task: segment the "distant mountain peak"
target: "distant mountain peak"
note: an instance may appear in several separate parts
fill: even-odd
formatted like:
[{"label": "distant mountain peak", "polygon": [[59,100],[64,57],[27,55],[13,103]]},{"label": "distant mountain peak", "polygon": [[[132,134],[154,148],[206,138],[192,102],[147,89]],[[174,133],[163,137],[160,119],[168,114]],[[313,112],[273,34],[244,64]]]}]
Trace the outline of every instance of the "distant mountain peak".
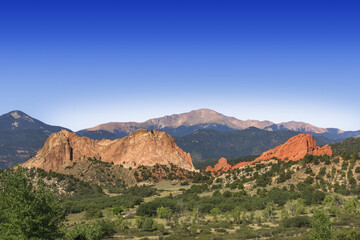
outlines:
[{"label": "distant mountain peak", "polygon": [[52,126],[44,123],[38,120],[19,110],[16,110],[9,112],[6,114],[0,116],[0,131],[24,130],[30,130],[28,129],[45,131],[48,133],[59,131],[66,128],[56,126]]},{"label": "distant mountain peak", "polygon": [[12,167],[16,161],[17,162],[21,163],[25,161],[29,158],[29,155],[35,155],[36,153],[46,140],[51,133],[57,132],[66,128],[46,124],[38,120],[19,110],[15,110],[0,116],[0,168]]},{"label": "distant mountain peak", "polygon": [[15,110],[10,112],[6,115],[8,115],[15,119],[16,120],[12,125],[17,127],[19,123],[16,121],[20,120],[24,120],[27,121],[31,123],[35,123],[35,120],[25,113],[21,111],[17,110]]}]

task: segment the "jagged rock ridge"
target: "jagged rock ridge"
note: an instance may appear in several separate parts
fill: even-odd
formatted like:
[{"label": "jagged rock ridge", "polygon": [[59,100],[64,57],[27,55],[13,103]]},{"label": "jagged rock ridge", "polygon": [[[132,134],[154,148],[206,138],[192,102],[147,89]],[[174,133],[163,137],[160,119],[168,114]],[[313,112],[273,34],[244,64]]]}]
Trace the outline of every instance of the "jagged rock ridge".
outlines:
[{"label": "jagged rock ridge", "polygon": [[102,161],[114,163],[116,165],[122,165],[126,168],[135,168],[141,165],[148,166],[152,166],[156,164],[165,165],[173,164],[180,167],[191,171],[195,170],[193,166],[190,154],[183,151],[176,145],[172,137],[165,132],[161,132],[156,130],[149,131],[145,129],[140,129],[126,137],[114,140],[94,140],[84,137],[80,137],[74,133],[69,132],[64,130],[53,134],[49,137],[45,143],[43,148],[39,151],[35,157],[27,161],[23,166],[29,168],[34,167],[41,168],[45,170],[59,171],[73,165],[77,160],[91,158],[95,158]]},{"label": "jagged rock ridge", "polygon": [[[236,169],[241,168],[245,166],[272,159],[279,159],[285,161],[297,161],[305,157],[307,154],[319,156],[320,155],[332,155],[332,150],[330,146],[326,145],[322,147],[317,146],[313,136],[309,134],[299,134],[291,138],[283,144],[263,153],[257,158],[253,161],[249,162],[240,162],[231,168]],[[206,171],[216,172],[221,171],[227,171],[231,166],[222,157],[213,169],[211,166],[207,167]]]},{"label": "jagged rock ridge", "polygon": [[332,150],[330,146],[326,145],[322,147],[317,146],[315,141],[312,135],[308,134],[300,134],[291,138],[285,143],[275,148],[265,152],[259,157],[254,161],[268,160],[275,157],[282,160],[289,160],[296,161],[302,159],[306,154],[317,155],[315,156],[323,155],[327,155],[332,156]]}]

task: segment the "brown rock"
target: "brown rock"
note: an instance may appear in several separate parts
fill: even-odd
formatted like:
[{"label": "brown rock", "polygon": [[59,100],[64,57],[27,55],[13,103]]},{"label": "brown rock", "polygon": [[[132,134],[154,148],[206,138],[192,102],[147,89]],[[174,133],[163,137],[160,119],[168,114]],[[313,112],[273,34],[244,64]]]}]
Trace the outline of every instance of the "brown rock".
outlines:
[{"label": "brown rock", "polygon": [[214,167],[213,169],[211,166],[208,166],[206,169],[207,172],[211,171],[212,172],[216,172],[221,171],[225,172],[231,169],[231,165],[227,163],[227,159],[225,158],[221,158],[218,161],[218,162]]},{"label": "brown rock", "polygon": [[322,147],[317,146],[315,141],[312,135],[308,134],[300,134],[293,137],[283,144],[275,148],[265,152],[259,157],[255,161],[267,160],[275,157],[279,159],[287,161],[289,160],[296,161],[302,159],[306,154],[317,155],[315,156],[323,155],[327,155],[332,156],[332,150],[330,146],[326,145]]},{"label": "brown rock", "polygon": [[135,168],[141,165],[148,166],[152,166],[156,164],[165,165],[173,164],[187,170],[195,171],[190,154],[185,152],[177,146],[173,138],[165,132],[161,132],[156,130],[148,131],[145,129],[140,129],[124,138],[113,140],[103,140],[99,141],[90,139],[85,137],[80,137],[73,133],[63,130],[57,133],[52,134],[47,140],[42,149],[38,151],[37,155],[22,165],[29,168],[34,167],[41,168],[47,171],[58,171],[70,166],[76,161],[80,159],[95,158],[102,161],[108,162],[112,162],[116,165],[122,165],[126,168],[130,167]]},{"label": "brown rock", "polygon": [[320,155],[327,155],[332,156],[332,150],[330,146],[326,145],[322,147],[317,146],[315,141],[312,135],[308,134],[300,134],[291,138],[283,144],[276,147],[275,148],[265,152],[260,156],[253,161],[249,162],[243,162],[239,163],[232,168],[235,169],[259,162],[275,158],[286,161],[297,161],[303,158],[308,154],[319,156]]},{"label": "brown rock", "polygon": [[241,162],[232,167],[232,169],[237,169],[248,165],[254,163],[254,161],[250,161],[252,162]]}]

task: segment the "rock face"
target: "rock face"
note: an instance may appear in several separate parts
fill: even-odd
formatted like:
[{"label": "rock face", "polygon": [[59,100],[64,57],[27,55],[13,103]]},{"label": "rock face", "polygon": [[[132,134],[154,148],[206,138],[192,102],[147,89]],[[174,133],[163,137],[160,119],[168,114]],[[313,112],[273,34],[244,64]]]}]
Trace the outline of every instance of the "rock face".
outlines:
[{"label": "rock face", "polygon": [[209,166],[206,169],[206,171],[216,172],[221,170],[222,171],[227,171],[231,168],[232,169],[236,169],[244,167],[249,165],[268,160],[275,158],[285,161],[297,161],[303,158],[308,154],[319,156],[320,155],[332,155],[332,150],[330,146],[326,145],[322,147],[317,146],[315,141],[312,135],[308,134],[299,134],[289,139],[287,142],[261,154],[260,156],[253,161],[249,162],[241,162],[232,167],[228,163],[227,165],[226,159],[222,158],[218,161],[220,162],[213,167]]},{"label": "rock face", "polygon": [[300,134],[293,137],[283,144],[275,148],[265,152],[259,157],[254,161],[261,161],[270,159],[275,157],[279,159],[287,161],[288,160],[296,161],[302,159],[306,154],[317,155],[315,156],[323,155],[327,155],[332,156],[332,150],[330,146],[326,145],[322,147],[317,146],[315,141],[312,135],[308,134]]},{"label": "rock face", "polygon": [[231,165],[227,163],[227,159],[225,158],[221,158],[217,161],[219,162],[213,167],[215,168],[213,168],[210,166],[209,165],[206,169],[207,172],[211,171],[209,172],[214,172],[223,171],[223,172],[227,171],[231,169]]},{"label": "rock face", "polygon": [[41,168],[47,171],[58,171],[64,169],[80,159],[95,158],[102,161],[108,162],[112,162],[116,165],[122,165],[126,168],[135,168],[141,165],[148,166],[152,166],[156,164],[165,165],[173,164],[190,171],[196,170],[193,166],[190,154],[183,151],[176,145],[172,137],[165,132],[161,132],[156,130],[148,131],[145,129],[140,129],[124,138],[113,140],[94,140],[84,137],[80,137],[74,133],[69,132],[65,130],[52,134],[45,143],[43,148],[39,150],[36,156],[25,163],[21,166],[30,168],[33,167]]}]

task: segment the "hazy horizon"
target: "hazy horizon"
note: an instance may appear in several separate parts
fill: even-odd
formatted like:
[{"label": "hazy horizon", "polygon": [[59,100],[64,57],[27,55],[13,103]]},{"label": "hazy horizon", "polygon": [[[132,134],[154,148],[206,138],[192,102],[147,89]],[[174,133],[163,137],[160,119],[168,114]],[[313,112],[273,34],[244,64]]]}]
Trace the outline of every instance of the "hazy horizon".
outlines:
[{"label": "hazy horizon", "polygon": [[206,108],[243,120],[267,120],[277,123],[291,121],[300,121],[324,128],[334,127],[344,130],[360,130],[359,90],[360,86],[360,32],[356,31],[360,22],[359,5],[353,1],[326,1],[326,3],[310,1],[146,1],[88,1],[83,3],[78,1],[18,1],[3,3],[0,9],[1,30],[0,47],[0,77],[3,91],[0,97],[0,115],[15,110],[20,110],[46,123],[66,127],[75,131],[108,122],[145,121],[149,119]]}]

